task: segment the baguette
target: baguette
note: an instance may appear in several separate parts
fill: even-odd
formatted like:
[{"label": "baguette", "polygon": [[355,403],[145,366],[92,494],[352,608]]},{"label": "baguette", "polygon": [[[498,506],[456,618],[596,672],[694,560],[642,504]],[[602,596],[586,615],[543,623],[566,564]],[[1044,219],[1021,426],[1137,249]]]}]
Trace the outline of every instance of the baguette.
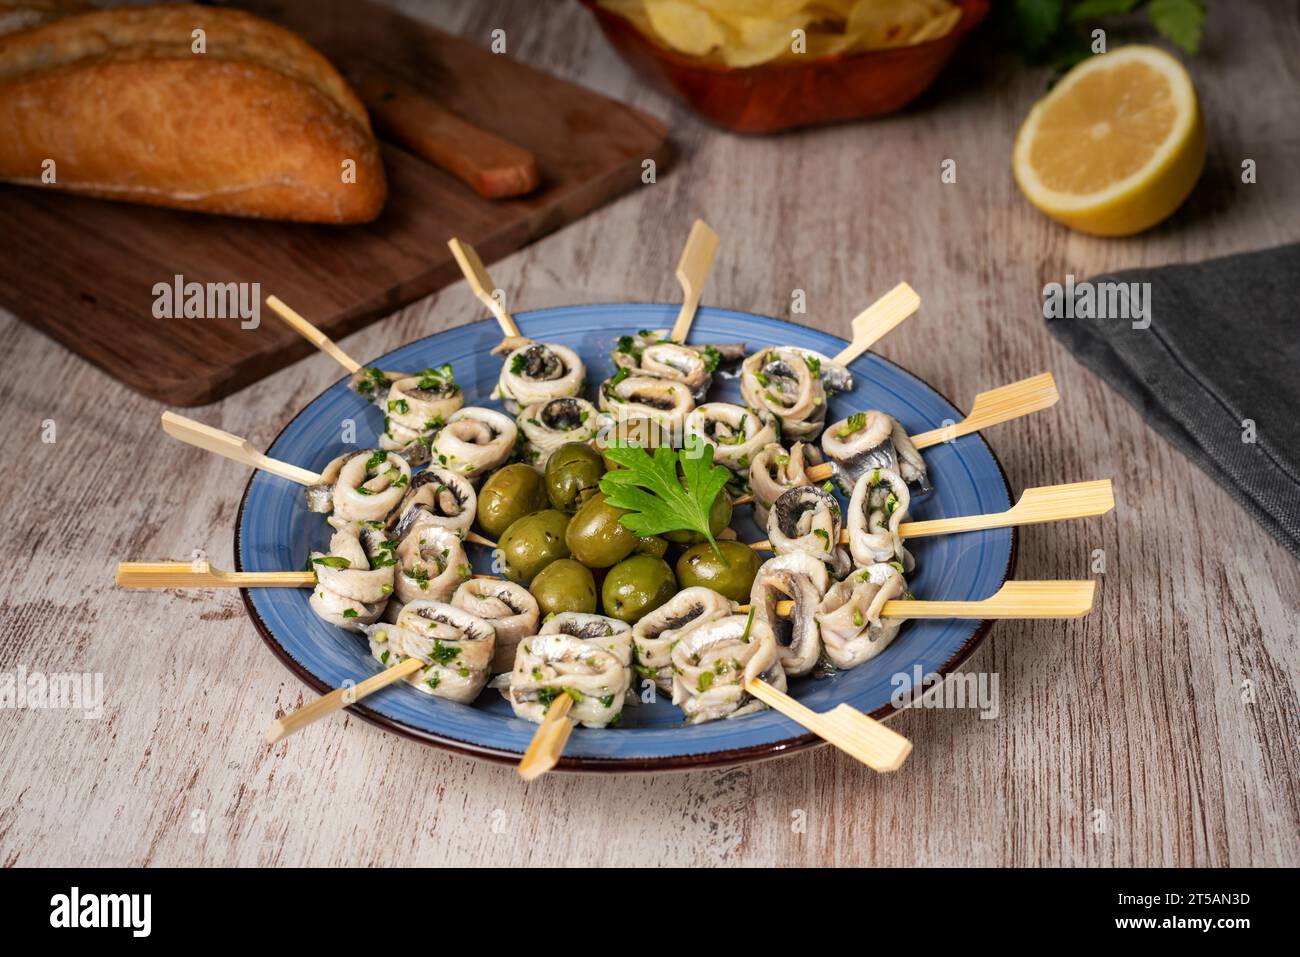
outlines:
[{"label": "baguette", "polygon": [[[377,216],[385,201],[386,185],[379,149],[363,106],[328,61],[293,32],[241,11],[188,4],[75,13],[0,37],[0,179],[105,198],[220,214],[327,223],[367,222]],[[193,52],[193,30],[205,30],[206,52]],[[43,180],[47,160],[54,160],[54,182]],[[344,181],[348,160],[354,164],[355,182]]]}]

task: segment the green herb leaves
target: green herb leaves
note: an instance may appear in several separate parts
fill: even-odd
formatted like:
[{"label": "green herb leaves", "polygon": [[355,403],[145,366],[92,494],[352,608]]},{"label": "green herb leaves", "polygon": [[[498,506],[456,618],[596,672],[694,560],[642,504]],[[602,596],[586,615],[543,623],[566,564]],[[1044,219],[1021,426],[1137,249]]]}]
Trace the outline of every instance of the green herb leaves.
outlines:
[{"label": "green herb leaves", "polygon": [[622,468],[607,473],[601,478],[600,487],[609,505],[629,510],[619,521],[642,538],[674,531],[695,531],[705,536],[721,560],[722,556],[709,525],[710,508],[730,477],[728,469],[713,464],[713,447],[689,436],[687,448],[679,452],[663,447],[657,448],[652,456],[639,446],[614,445],[604,453]]}]

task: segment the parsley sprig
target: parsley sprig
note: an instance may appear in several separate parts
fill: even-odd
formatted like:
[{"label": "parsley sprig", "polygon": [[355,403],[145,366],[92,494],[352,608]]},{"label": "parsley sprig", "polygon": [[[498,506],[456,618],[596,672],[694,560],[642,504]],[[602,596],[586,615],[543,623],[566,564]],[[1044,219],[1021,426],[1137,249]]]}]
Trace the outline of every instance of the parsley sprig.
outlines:
[{"label": "parsley sprig", "polygon": [[610,505],[630,511],[619,519],[623,525],[642,538],[674,531],[694,531],[704,535],[720,559],[725,561],[710,529],[709,514],[713,503],[731,476],[725,467],[713,465],[713,447],[688,436],[688,447],[681,451],[659,446],[651,457],[641,446],[619,444],[609,447],[604,454],[623,468],[608,472],[601,478],[600,487]]}]

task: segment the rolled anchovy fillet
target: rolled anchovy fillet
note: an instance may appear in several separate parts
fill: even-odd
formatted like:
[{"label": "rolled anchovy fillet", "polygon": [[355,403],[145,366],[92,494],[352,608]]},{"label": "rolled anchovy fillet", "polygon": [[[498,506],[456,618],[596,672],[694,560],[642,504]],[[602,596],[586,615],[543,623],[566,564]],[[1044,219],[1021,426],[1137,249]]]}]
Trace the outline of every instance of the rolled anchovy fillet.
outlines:
[{"label": "rolled anchovy fillet", "polygon": [[611,356],[616,366],[644,374],[683,382],[691,388],[696,402],[700,401],[708,391],[714,373],[721,370],[725,373],[743,360],[745,351],[744,343],[680,344],[668,340],[669,329],[642,330],[634,336],[621,336]]},{"label": "rolled anchovy fillet", "polygon": [[673,437],[673,442],[660,444],[678,444],[685,418],[695,408],[695,401],[689,389],[682,383],[641,375],[623,375],[621,371],[612,378],[602,383],[599,392],[600,408],[610,413],[620,423],[641,419],[650,421]]},{"label": "rolled anchovy fillet", "polygon": [[670,649],[673,672],[673,703],[682,709],[689,724],[745,715],[767,707],[744,690],[745,682],[758,677],[784,692],[787,678],[780,663],[775,635],[765,622],[745,615],[733,615],[708,622],[690,630]]},{"label": "rolled anchovy fillet", "polygon": [[709,588],[694,586],[682,590],[665,604],[638,620],[632,629],[632,637],[636,671],[644,677],[651,679],[663,692],[671,692],[673,672],[670,653],[673,644],[692,629],[708,622],[734,614],[737,604]]},{"label": "rolled anchovy fillet", "polygon": [[422,599],[406,604],[394,624],[369,625],[364,630],[369,639],[372,656],[388,667],[412,657],[420,659],[426,667],[407,677],[406,681],[422,692],[466,704],[471,703],[487,683],[495,644],[495,631],[489,622],[453,605]]},{"label": "rolled anchovy fillet", "polygon": [[880,562],[898,561],[909,573],[914,566],[913,558],[904,546],[899,535],[899,525],[907,519],[910,505],[910,491],[908,485],[898,473],[885,468],[875,468],[860,477],[854,487],[848,508],[848,527],[850,551],[855,565],[864,566]]},{"label": "rolled anchovy fillet", "polygon": [[743,474],[761,449],[776,440],[776,431],[772,419],[753,410],[729,403],[713,402],[697,406],[685,419],[684,427],[685,435],[693,435],[714,448],[713,462]]},{"label": "rolled anchovy fillet", "polygon": [[[771,559],[760,566],[751,589],[751,603],[756,619],[767,625],[772,631],[778,646],[782,669],[791,677],[811,672],[820,657],[822,645],[816,615],[818,607],[830,584],[830,577],[825,564],[799,551]],[[789,616],[777,615],[776,603],[789,599],[795,603]]]},{"label": "rolled anchovy fillet", "polygon": [[789,490],[781,494],[770,509],[767,525],[769,540],[776,555],[784,555],[796,551],[803,552],[833,567],[838,560],[836,554],[842,527],[841,509],[834,495],[817,486],[803,485]]},{"label": "rolled anchovy fillet", "polygon": [[778,443],[773,442],[767,444],[752,458],[749,471],[750,487],[754,500],[754,520],[762,529],[767,527],[771,507],[779,496],[789,489],[811,483],[805,468],[819,463],[821,457],[816,447],[802,442],[795,442],[788,451]]},{"label": "rolled anchovy fillet", "polygon": [[880,653],[894,640],[904,619],[880,617],[884,602],[904,597],[907,587],[904,577],[893,564],[877,563],[858,570],[847,579],[832,586],[823,599],[816,615],[826,658],[837,668],[846,669],[855,667]]},{"label": "rolled anchovy fillet", "polygon": [[395,578],[395,598],[406,604],[421,598],[439,602],[448,602],[458,587],[472,577],[472,569],[459,536],[449,529],[432,524],[421,526],[411,531],[395,549],[398,566]]},{"label": "rolled anchovy fillet", "polygon": [[307,488],[307,504],[310,511],[332,513],[343,521],[385,521],[392,512],[398,508],[410,484],[411,470],[409,463],[397,453],[384,450],[364,450],[342,455],[331,461],[321,474],[321,482]]},{"label": "rolled anchovy fillet", "polygon": [[464,405],[464,392],[455,384],[450,364],[434,369],[426,369],[423,374],[401,378],[391,384],[384,408],[386,415],[386,428],[379,441],[381,448],[403,452],[407,458],[417,464],[427,461],[433,434],[444,425],[448,418]]},{"label": "rolled anchovy fillet", "polygon": [[544,469],[550,456],[559,446],[568,442],[588,442],[598,434],[603,422],[602,415],[591,402],[579,397],[563,397],[531,405],[520,411],[517,420],[518,427],[524,438],[523,458],[538,469]]},{"label": "rolled anchovy fillet", "polygon": [[500,579],[472,579],[459,585],[450,603],[492,623],[496,633],[496,644],[491,669],[494,675],[509,673],[513,665],[518,643],[522,638],[537,634],[541,611],[536,600],[528,590],[512,582]]},{"label": "rolled anchovy fillet", "polygon": [[784,347],[764,349],[746,359],[742,367],[741,383],[743,398],[751,408],[764,411],[778,418],[782,437],[801,439],[813,438],[821,429],[826,415],[826,393],[819,374],[803,351]]},{"label": "rolled anchovy fillet", "polygon": [[879,468],[899,473],[905,481],[917,484],[924,492],[929,490],[926,464],[911,439],[897,421],[883,412],[873,410],[855,413],[844,420],[831,424],[822,436],[822,450],[835,465],[837,479],[845,491],[852,489],[863,475]]},{"label": "rolled anchovy fillet", "polygon": [[587,727],[605,727],[620,717],[631,681],[631,629],[627,624],[604,616],[565,612],[551,618],[536,636],[523,638],[518,645],[507,696],[516,715],[539,724],[553,699],[566,691],[575,698],[568,716]]},{"label": "rolled anchovy fillet", "polygon": [[564,346],[537,342],[523,337],[512,337],[504,340],[493,350],[493,354],[506,353],[495,396],[501,399],[506,409],[513,415],[517,415],[521,408],[556,398],[577,396],[581,394],[585,379],[585,367],[576,352]]},{"label": "rolled anchovy fillet", "polygon": [[434,437],[432,447],[432,459],[440,467],[458,474],[472,481],[507,461],[514,452],[518,431],[514,421],[509,417],[493,410],[479,407],[465,407],[452,414],[447,423]]},{"label": "rolled anchovy fillet", "polygon": [[394,559],[391,553],[391,544],[379,539],[372,539],[374,546],[368,551],[362,544],[362,525],[332,516],[328,521],[335,529],[330,542],[328,554],[313,550],[310,556],[316,582],[309,600],[312,611],[321,619],[349,630],[360,631],[362,626],[377,621],[384,611],[394,587]]},{"label": "rolled anchovy fillet", "polygon": [[396,541],[404,540],[415,529],[428,525],[443,527],[463,539],[468,532],[476,516],[477,500],[476,492],[468,480],[448,469],[429,468],[412,478],[409,488],[399,507],[389,518],[389,534]]}]

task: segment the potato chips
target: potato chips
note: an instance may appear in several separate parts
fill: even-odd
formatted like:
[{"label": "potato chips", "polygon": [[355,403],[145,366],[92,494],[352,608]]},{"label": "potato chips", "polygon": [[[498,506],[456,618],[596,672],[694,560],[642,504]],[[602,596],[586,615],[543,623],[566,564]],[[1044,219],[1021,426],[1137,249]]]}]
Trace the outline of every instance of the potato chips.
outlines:
[{"label": "potato chips", "polygon": [[640,31],[677,52],[740,68],[769,62],[910,45],[936,39],[950,33],[961,20],[962,10],[949,0],[598,0],[600,5],[630,20]]}]

